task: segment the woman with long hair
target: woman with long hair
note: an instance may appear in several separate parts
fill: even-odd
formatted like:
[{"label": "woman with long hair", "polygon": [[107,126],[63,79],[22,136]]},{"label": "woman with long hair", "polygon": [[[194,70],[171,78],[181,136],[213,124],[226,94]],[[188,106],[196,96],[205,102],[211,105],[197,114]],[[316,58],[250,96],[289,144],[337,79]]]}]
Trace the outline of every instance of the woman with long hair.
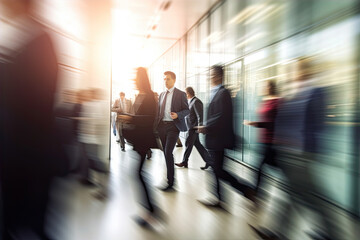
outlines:
[{"label": "woman with long hair", "polygon": [[133,127],[129,129],[124,129],[124,136],[129,142],[133,144],[134,151],[138,152],[139,160],[137,170],[138,177],[141,184],[140,193],[142,196],[142,204],[147,211],[146,215],[137,217],[136,220],[140,225],[146,225],[150,223],[155,215],[155,208],[151,200],[151,199],[148,187],[143,175],[144,174],[143,167],[147,153],[150,148],[156,147],[156,142],[154,132],[154,123],[156,115],[156,102],[154,93],[151,89],[150,82],[145,68],[140,67],[137,70],[135,81],[136,88],[139,92],[135,100],[133,107],[133,115],[121,115],[120,118]]}]

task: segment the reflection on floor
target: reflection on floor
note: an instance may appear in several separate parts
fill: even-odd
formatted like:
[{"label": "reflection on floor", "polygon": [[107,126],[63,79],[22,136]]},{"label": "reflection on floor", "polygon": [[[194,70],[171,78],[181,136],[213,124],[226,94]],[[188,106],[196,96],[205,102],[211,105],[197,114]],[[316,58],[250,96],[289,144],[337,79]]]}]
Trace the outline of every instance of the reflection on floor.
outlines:
[{"label": "reflection on floor", "polygon": [[[219,209],[209,209],[200,204],[197,200],[209,196],[209,189],[208,185],[211,178],[209,170],[205,171],[199,170],[204,164],[195,148],[189,162],[189,168],[176,168],[176,192],[166,193],[162,192],[154,187],[164,183],[166,169],[163,154],[158,150],[153,150],[152,159],[147,161],[145,169],[148,173],[149,179],[153,187],[153,194],[159,207],[168,214],[168,221],[162,228],[152,229],[145,229],[136,224],[133,218],[140,211],[135,190],[138,186],[135,181],[136,177],[135,171],[136,157],[130,146],[126,145],[126,152],[122,152],[116,141],[112,138],[112,148],[111,173],[109,177],[109,198],[103,201],[97,200],[93,195],[96,190],[79,185],[75,179],[57,180],[57,188],[60,192],[56,195],[56,208],[50,208],[54,211],[49,218],[49,229],[55,239],[78,240],[156,239],[241,239],[250,240],[259,238],[248,224],[256,226],[265,224],[275,228],[277,223],[274,218],[273,210],[281,208],[281,201],[283,193],[274,186],[267,188],[271,194],[270,200],[262,207],[263,211],[254,212],[255,206],[241,195],[234,192],[228,188],[224,189],[227,193],[226,202],[227,202],[226,211]],[[309,239],[305,233],[309,225],[305,220],[299,220],[297,226],[298,231],[294,233],[294,239]],[[237,164],[229,161],[230,169],[237,169],[236,174],[247,179],[253,179],[249,171]],[[175,162],[181,161],[184,148],[176,148],[174,152]]]}]

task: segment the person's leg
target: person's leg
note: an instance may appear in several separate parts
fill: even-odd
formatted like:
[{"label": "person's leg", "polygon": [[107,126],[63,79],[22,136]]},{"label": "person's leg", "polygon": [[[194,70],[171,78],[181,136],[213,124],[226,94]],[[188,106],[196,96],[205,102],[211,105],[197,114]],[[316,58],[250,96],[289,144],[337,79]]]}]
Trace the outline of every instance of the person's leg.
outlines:
[{"label": "person's leg", "polygon": [[187,165],[188,163],[188,159],[192,151],[194,144],[194,143],[196,139],[196,134],[194,130],[189,130],[188,133],[188,135],[185,143],[186,149],[184,153],[182,164],[183,163]]},{"label": "person's leg", "polygon": [[123,124],[124,123],[120,123],[119,126],[118,130],[119,134],[120,145],[122,150],[125,150],[125,139],[122,132]]},{"label": "person's leg", "polygon": [[121,122],[118,120],[116,120],[116,126],[117,134],[116,138],[117,140],[115,141],[120,142],[120,126]]},{"label": "person's leg", "polygon": [[198,151],[202,158],[205,162],[207,166],[210,165],[211,159],[211,157],[209,153],[201,143],[199,139],[199,136],[196,132],[195,142],[194,140],[194,145]]},{"label": "person's leg", "polygon": [[214,187],[213,190],[219,202],[220,201],[222,200],[221,192],[220,181],[221,173],[223,165],[223,161],[224,151],[211,151],[209,152],[212,158],[212,161],[211,166],[213,170],[215,181]]},{"label": "person's leg", "polygon": [[143,168],[146,156],[146,153],[139,153],[139,163],[137,173],[138,171],[138,177],[140,181],[142,189],[141,193],[144,205],[144,206],[148,211],[152,213],[154,212],[154,208],[152,203],[151,200],[150,194],[145,180],[144,179],[143,175],[144,173]]},{"label": "person's leg", "polygon": [[166,127],[166,140],[164,148],[165,159],[166,159],[168,186],[173,186],[174,182],[174,162],[173,151],[175,147],[175,145],[179,136],[179,131],[175,125],[176,124],[168,124]]},{"label": "person's leg", "polygon": [[270,159],[272,154],[271,149],[271,145],[269,144],[263,144],[263,159],[259,166],[257,176],[257,180],[255,188],[255,191],[258,192],[258,189],[260,185],[261,181],[263,168],[264,164],[272,160],[269,160],[269,157]]},{"label": "person's leg", "polygon": [[[216,176],[218,179],[223,180],[229,183],[232,187],[236,189],[240,192],[244,194],[244,196],[252,200],[253,200],[253,196],[254,194],[253,189],[249,186],[251,186],[251,184],[243,179],[238,179],[227,171],[223,169],[224,155],[224,151],[216,151],[215,154],[213,166]],[[218,195],[220,196],[220,185],[218,182],[217,186],[218,190],[217,191]],[[221,200],[220,198],[218,199]]]},{"label": "person's leg", "polygon": [[80,172],[81,178],[84,184],[88,179],[89,177],[89,159],[87,154],[86,145],[88,144],[84,143],[80,143],[79,146],[80,156]]}]

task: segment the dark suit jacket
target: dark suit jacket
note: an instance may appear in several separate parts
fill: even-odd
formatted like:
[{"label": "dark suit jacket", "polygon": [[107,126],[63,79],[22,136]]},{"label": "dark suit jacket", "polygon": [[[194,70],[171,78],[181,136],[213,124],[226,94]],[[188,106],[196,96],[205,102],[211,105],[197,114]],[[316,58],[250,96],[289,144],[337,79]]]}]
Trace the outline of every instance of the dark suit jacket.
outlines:
[{"label": "dark suit jacket", "polygon": [[277,117],[275,121],[275,142],[278,148],[286,150],[294,150],[298,152],[307,152],[318,153],[321,149],[320,136],[324,128],[324,123],[325,95],[323,89],[316,87],[307,87],[299,90],[295,96],[289,99],[285,99],[280,103]]},{"label": "dark suit jacket", "polygon": [[194,97],[189,104],[189,108],[190,114],[185,117],[186,123],[188,130],[193,129],[193,127],[203,125],[203,104],[201,101],[201,100],[196,97]]},{"label": "dark suit jacket", "polygon": [[207,133],[205,136],[205,140],[206,148],[210,150],[218,151],[222,151],[226,148],[232,149],[234,146],[233,116],[232,100],[230,94],[228,90],[222,86],[215,95],[210,103],[208,107],[206,127]]},{"label": "dark suit jacket", "polygon": [[[177,128],[181,131],[187,131],[187,128],[185,122],[185,118],[189,113],[189,108],[188,103],[186,98],[186,94],[182,91],[176,88],[174,88],[173,97],[172,96],[171,112],[177,113],[178,117],[178,118],[174,120],[174,122]],[[166,92],[162,92],[159,97],[159,111],[158,111],[160,114],[161,104],[162,102]],[[158,118],[157,123],[159,123],[162,119],[159,118],[159,115]]]},{"label": "dark suit jacket", "polygon": [[124,137],[134,144],[134,149],[140,153],[146,153],[149,148],[153,148],[157,147],[157,145],[154,134],[154,123],[156,116],[157,103],[156,103],[154,94],[151,90],[151,92],[143,94],[139,94],[136,98],[133,106],[135,114],[130,116],[133,116],[131,123],[136,128],[132,130],[123,129]]},{"label": "dark suit jacket", "polygon": [[0,69],[0,87],[1,91],[0,104],[1,141],[0,148],[1,169],[5,172],[7,177],[26,176],[35,176],[39,177],[47,174],[51,174],[51,169],[55,167],[54,160],[56,154],[54,151],[54,140],[56,140],[54,133],[54,97],[57,84],[57,74],[58,68],[56,56],[49,35],[42,30],[31,41],[22,46],[18,54],[11,56],[8,63],[1,63],[4,65]]}]

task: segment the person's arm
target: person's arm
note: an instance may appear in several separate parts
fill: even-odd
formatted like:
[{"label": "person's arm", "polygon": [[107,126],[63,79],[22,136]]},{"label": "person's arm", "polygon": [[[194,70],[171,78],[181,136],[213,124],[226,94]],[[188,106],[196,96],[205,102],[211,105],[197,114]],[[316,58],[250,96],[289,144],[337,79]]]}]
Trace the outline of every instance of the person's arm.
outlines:
[{"label": "person's arm", "polygon": [[252,126],[258,128],[269,128],[273,126],[275,124],[272,122],[259,122],[244,120],[243,124],[245,125]]},{"label": "person's arm", "polygon": [[116,112],[117,114],[120,110],[119,104],[119,100],[118,99],[116,100],[115,101],[111,109],[111,112]]},{"label": "person's arm", "polygon": [[203,105],[201,101],[200,100],[196,100],[194,104],[194,108],[197,118],[199,127],[200,126],[204,125],[203,124]]},{"label": "person's arm", "polygon": [[[181,120],[185,118],[185,116],[189,115],[190,111],[189,110],[188,102],[186,98],[186,94],[183,92],[181,92],[181,111],[177,112],[176,113],[177,117],[176,118],[172,118],[174,119],[179,118],[177,119]],[[173,112],[172,114],[171,112],[171,116],[174,116]]]}]

